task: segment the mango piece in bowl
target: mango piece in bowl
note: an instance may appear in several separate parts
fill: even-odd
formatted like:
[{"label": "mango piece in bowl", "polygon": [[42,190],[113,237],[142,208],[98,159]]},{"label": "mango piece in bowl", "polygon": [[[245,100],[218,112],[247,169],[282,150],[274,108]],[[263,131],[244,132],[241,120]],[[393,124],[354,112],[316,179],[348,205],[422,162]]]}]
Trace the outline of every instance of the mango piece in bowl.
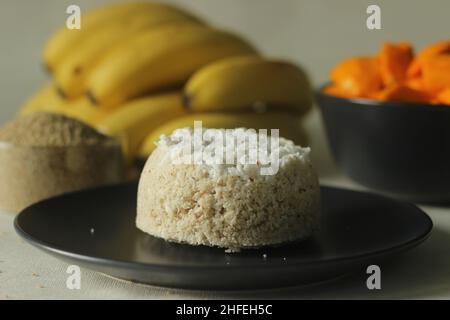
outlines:
[{"label": "mango piece in bowl", "polygon": [[415,56],[412,46],[408,42],[390,43],[385,43],[379,52],[374,56],[356,57],[344,60],[336,65],[332,70],[330,76],[332,83],[323,90],[330,95],[346,98],[363,98],[381,101],[388,101],[430,104],[443,104],[450,105],[450,40],[444,40],[426,47]]}]

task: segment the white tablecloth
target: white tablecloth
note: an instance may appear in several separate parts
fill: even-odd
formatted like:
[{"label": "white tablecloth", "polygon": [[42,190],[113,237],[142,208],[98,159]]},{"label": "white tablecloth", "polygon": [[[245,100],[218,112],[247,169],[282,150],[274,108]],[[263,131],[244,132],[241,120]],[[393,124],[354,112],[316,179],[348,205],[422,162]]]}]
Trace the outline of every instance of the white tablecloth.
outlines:
[{"label": "white tablecloth", "polygon": [[[365,270],[330,282],[302,287],[271,290],[236,292],[193,291],[169,289],[120,281],[85,269],[81,270],[81,290],[69,290],[66,286],[68,264],[46,254],[26,243],[13,230],[13,215],[0,211],[0,299],[45,299],[49,298],[60,299],[165,299],[264,298],[281,298],[286,299],[309,298],[361,298],[365,299],[392,298],[450,298],[450,207],[438,207],[426,206],[422,209],[432,217],[435,226],[432,235],[425,243],[385,264],[381,265],[381,290],[371,291],[367,289]],[[318,115],[315,111],[310,115],[305,124],[311,136],[315,163],[319,170],[322,184],[352,188],[360,188],[338,173],[329,155]]]}]

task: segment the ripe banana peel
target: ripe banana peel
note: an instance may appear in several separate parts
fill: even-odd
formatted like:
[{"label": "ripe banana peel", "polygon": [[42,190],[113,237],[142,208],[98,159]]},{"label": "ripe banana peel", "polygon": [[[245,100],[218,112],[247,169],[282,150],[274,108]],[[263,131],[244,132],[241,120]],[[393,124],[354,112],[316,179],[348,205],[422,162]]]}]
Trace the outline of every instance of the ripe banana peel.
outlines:
[{"label": "ripe banana peel", "polygon": [[188,13],[171,5],[145,2],[129,2],[115,4],[105,5],[89,11],[85,13],[82,11],[81,22],[81,30],[70,30],[64,25],[54,33],[49,40],[44,50],[43,56],[45,65],[49,71],[54,71],[63,61],[65,57],[78,50],[80,44],[87,38],[95,37],[96,31],[105,25],[118,20],[125,21],[134,15],[143,12],[150,12],[155,16],[163,16],[176,14],[188,16],[192,16]]},{"label": "ripe banana peel", "polygon": [[64,99],[58,94],[55,85],[52,83],[48,83],[31,96],[20,109],[19,115],[26,115],[35,112],[49,112],[57,110],[62,108],[66,103]]},{"label": "ripe banana peel", "polygon": [[303,128],[301,127],[299,118],[287,113],[276,112],[254,113],[256,112],[234,113],[206,113],[190,114],[174,119],[163,124],[150,132],[141,145],[138,154],[138,158],[146,159],[156,147],[155,142],[159,140],[162,134],[170,135],[175,129],[194,126],[194,121],[202,121],[202,128],[222,128],[229,129],[242,127],[246,128],[261,129],[268,129],[269,134],[271,129],[280,129],[279,136],[293,140],[296,144],[303,145],[307,145],[307,136]]},{"label": "ripe banana peel", "polygon": [[128,19],[121,19],[109,21],[97,29],[96,32],[89,37],[85,37],[76,50],[69,54],[55,70],[54,75],[59,88],[67,98],[72,99],[83,95],[86,90],[86,79],[96,66],[108,52],[110,50],[114,50],[114,46],[122,42],[126,42],[128,37],[138,33],[142,30],[156,29],[162,26],[170,24],[175,24],[179,26],[190,24],[202,24],[200,21],[192,17],[181,14],[177,11],[170,11],[163,15],[157,15],[152,11],[145,10],[135,14]]},{"label": "ripe banana peel", "polygon": [[87,98],[82,96],[82,97],[68,103],[66,107],[60,112],[69,117],[71,117],[87,124],[95,128],[100,121],[109,116],[110,112],[109,112],[93,107],[90,102]]},{"label": "ripe banana peel", "polygon": [[161,94],[138,99],[127,103],[111,113],[95,126],[99,131],[107,135],[115,137],[121,142],[123,151],[126,159],[131,160],[135,155],[140,145],[149,132],[153,130],[165,122],[185,114],[186,112],[182,105],[180,92],[172,92]]},{"label": "ripe banana peel", "polygon": [[245,54],[256,54],[256,50],[246,41],[233,34],[199,25],[191,25],[173,26],[169,26],[141,32],[119,45],[101,60],[87,79],[88,95],[95,104],[102,108],[109,108],[135,97],[164,88],[183,85],[192,74],[199,68],[212,62],[226,57]]},{"label": "ripe banana peel", "polygon": [[49,83],[35,93],[24,105],[19,112],[19,116],[27,115],[36,112],[46,112],[62,114],[76,119],[94,127],[101,120],[108,115],[108,112],[101,110],[92,106],[85,96],[75,100],[68,100],[64,99],[58,94],[55,86],[53,83]]},{"label": "ripe banana peel", "polygon": [[312,107],[312,91],[306,74],[298,67],[290,63],[271,60],[255,56],[241,56],[228,58],[207,65],[194,73],[185,86],[184,91],[184,103],[189,110],[197,112],[212,111],[228,111],[249,109],[260,104],[277,110],[285,109],[300,115],[305,114]]}]

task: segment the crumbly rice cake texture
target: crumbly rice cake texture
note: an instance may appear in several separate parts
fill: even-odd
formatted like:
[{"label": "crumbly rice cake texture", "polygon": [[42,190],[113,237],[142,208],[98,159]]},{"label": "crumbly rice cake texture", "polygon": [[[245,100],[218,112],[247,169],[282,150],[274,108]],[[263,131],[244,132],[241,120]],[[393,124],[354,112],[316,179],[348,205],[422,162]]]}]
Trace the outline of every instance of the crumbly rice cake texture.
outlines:
[{"label": "crumbly rice cake texture", "polygon": [[242,248],[252,248],[301,240],[310,236],[314,230],[318,228],[320,205],[320,195],[318,179],[309,157],[310,148],[302,148],[285,139],[280,138],[280,165],[277,174],[269,176],[255,175],[251,166],[242,166],[239,175],[228,175],[222,167],[193,164],[173,164],[169,155],[173,147],[166,136],[162,136],[155,150],[148,159],[141,175],[138,191],[138,200],[136,224],[139,229],[151,235],[170,241],[195,245],[217,246],[237,251]]}]

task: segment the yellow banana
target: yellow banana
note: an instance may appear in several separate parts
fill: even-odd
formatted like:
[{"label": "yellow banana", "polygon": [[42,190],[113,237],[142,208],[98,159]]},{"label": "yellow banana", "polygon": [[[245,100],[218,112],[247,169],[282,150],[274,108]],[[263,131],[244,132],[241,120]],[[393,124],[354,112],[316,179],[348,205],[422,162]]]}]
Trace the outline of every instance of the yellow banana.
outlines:
[{"label": "yellow banana", "polygon": [[55,110],[66,104],[64,99],[58,94],[56,88],[53,83],[49,83],[40,89],[31,97],[28,100],[21,108],[18,115],[26,115],[35,112],[43,111],[42,112]]},{"label": "yellow banana", "polygon": [[126,158],[130,159],[134,157],[140,144],[150,131],[154,129],[166,121],[182,115],[186,112],[183,107],[181,101],[181,93],[177,92],[171,92],[138,99],[127,103],[121,106],[97,124],[96,127],[99,131],[107,135],[115,137],[122,143],[123,150]]},{"label": "yellow banana", "polygon": [[81,29],[77,30],[72,30],[63,26],[55,32],[48,42],[44,50],[44,63],[50,71],[54,70],[61,64],[65,57],[79,49],[79,46],[85,38],[95,37],[95,33],[97,29],[106,24],[119,19],[123,20],[127,20],[135,14],[144,11],[154,11],[155,15],[162,16],[176,12],[190,16],[187,12],[172,6],[165,4],[142,2],[123,3],[106,5],[89,11],[85,14],[82,11],[81,20]]},{"label": "yellow banana", "polygon": [[71,101],[63,99],[56,91],[55,86],[51,83],[45,86],[32,97],[29,100],[21,109],[18,116],[21,116],[36,112],[46,112],[62,114],[79,120],[88,124],[94,126],[110,113],[99,109],[92,106],[85,96]]},{"label": "yellow banana", "polygon": [[238,56],[224,59],[206,66],[197,71],[188,81],[184,89],[184,104],[191,111],[228,111],[248,109],[261,103],[268,107],[288,109],[300,115],[305,113],[312,107],[312,91],[306,74],[298,67],[289,63],[269,60],[254,56]]},{"label": "yellow banana", "polygon": [[71,53],[56,69],[54,73],[55,78],[60,90],[69,98],[74,98],[83,94],[86,90],[86,79],[107,51],[114,47],[114,45],[124,41],[131,35],[144,29],[155,28],[167,24],[201,24],[199,20],[176,11],[170,11],[164,15],[158,14],[152,10],[145,10],[136,13],[128,19],[116,19],[100,27],[89,37],[85,37],[84,41],[80,42],[79,49]]},{"label": "yellow banana", "polygon": [[244,40],[232,34],[200,25],[169,26],[141,32],[131,38],[127,41],[115,47],[98,65],[88,78],[87,84],[88,88],[88,95],[92,101],[101,107],[106,108],[119,104],[126,100],[163,88],[178,86],[183,84],[195,70],[209,63],[225,57],[243,54],[252,54],[256,53],[255,49]]},{"label": "yellow banana", "polygon": [[76,119],[89,125],[94,127],[105,118],[110,115],[110,112],[98,109],[91,105],[90,101],[85,97],[81,97],[69,103],[64,109],[60,110],[61,113],[69,117]]},{"label": "yellow banana", "polygon": [[268,129],[269,134],[271,129],[280,129],[279,133],[280,137],[285,137],[292,140],[299,145],[307,145],[307,138],[298,118],[286,113],[275,112],[257,113],[252,112],[238,113],[218,113],[204,113],[192,114],[177,118],[165,123],[149,133],[143,142],[139,149],[138,158],[147,158],[154,149],[156,140],[157,142],[162,134],[171,134],[175,129],[194,126],[194,121],[202,121],[202,128],[222,128],[229,129],[241,127],[257,129]]}]

